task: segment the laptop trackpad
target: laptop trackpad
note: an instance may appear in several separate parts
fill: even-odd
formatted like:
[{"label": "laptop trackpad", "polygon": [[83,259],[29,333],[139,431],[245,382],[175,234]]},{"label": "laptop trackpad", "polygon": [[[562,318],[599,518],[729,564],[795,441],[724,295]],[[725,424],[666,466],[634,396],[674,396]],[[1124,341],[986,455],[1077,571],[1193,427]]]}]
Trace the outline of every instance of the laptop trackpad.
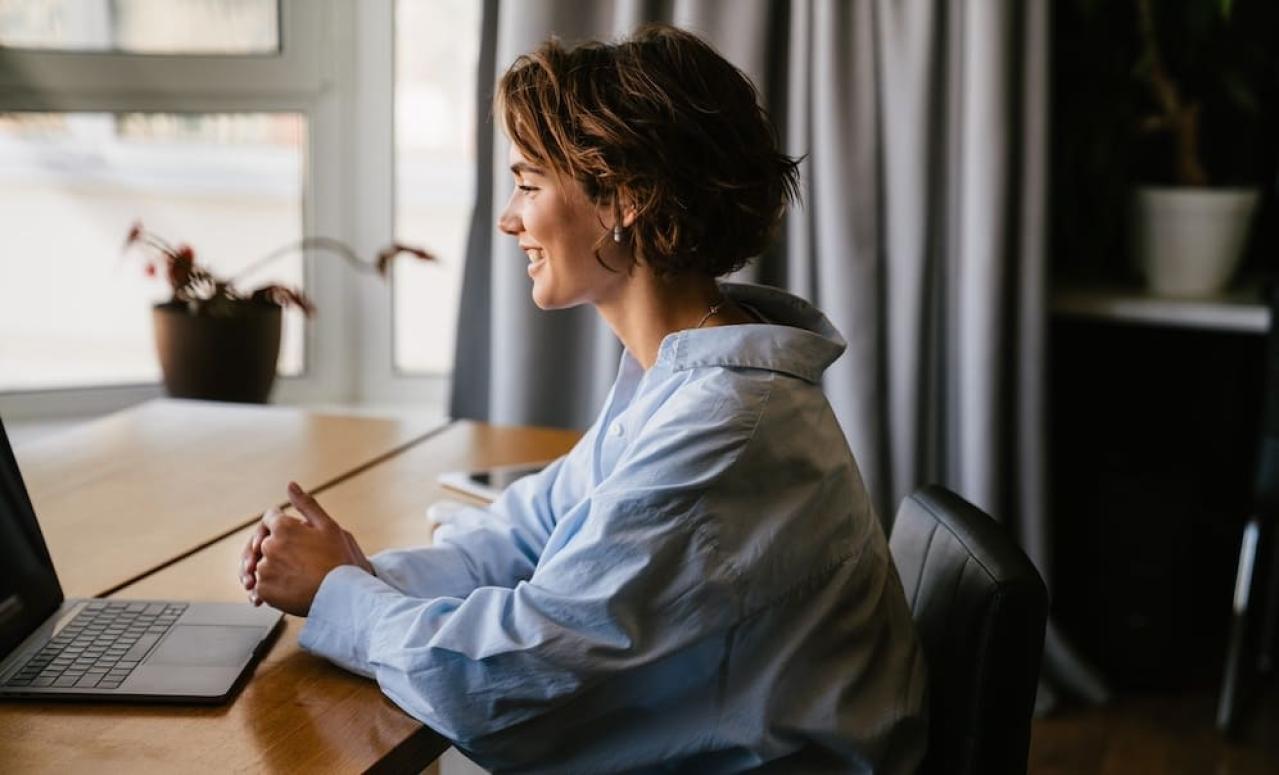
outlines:
[{"label": "laptop trackpad", "polygon": [[204,625],[179,625],[174,627],[164,640],[145,662],[149,665],[216,666],[237,667],[245,663],[262,637],[262,628],[246,626]]}]

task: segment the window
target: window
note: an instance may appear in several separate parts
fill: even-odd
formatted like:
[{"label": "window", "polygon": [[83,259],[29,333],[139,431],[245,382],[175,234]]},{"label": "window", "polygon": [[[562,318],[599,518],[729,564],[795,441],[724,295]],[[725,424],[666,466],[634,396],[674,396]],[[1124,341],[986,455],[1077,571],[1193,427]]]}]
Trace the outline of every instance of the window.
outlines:
[{"label": "window", "polygon": [[472,204],[474,95],[481,2],[466,0],[0,0],[0,42],[6,67],[0,68],[0,415],[12,417],[106,411],[160,393],[150,327],[150,303],[165,297],[165,288],[118,258],[122,238],[135,218],[162,236],[191,244],[201,258],[230,271],[300,235],[333,237],[370,256],[394,239],[423,245],[441,257],[440,265],[399,262],[389,283],[357,274],[330,254],[317,253],[275,262],[260,279],[303,284],[320,311],[311,320],[287,319],[276,402],[442,404],[451,360],[464,245]]},{"label": "window", "polygon": [[[144,277],[141,253],[122,258],[118,247],[135,219],[175,243],[191,243],[201,261],[227,277],[269,249],[298,239],[302,232],[301,186],[306,122],[299,114],[43,113],[0,113],[0,228],[7,258],[0,265],[0,391],[154,382],[159,378],[146,300],[162,301],[168,296],[166,283]],[[291,309],[282,344],[280,374],[297,376],[303,372],[303,321]],[[302,257],[288,255],[240,284],[247,289],[269,280],[290,285],[303,285]]]},{"label": "window", "polygon": [[273,54],[279,50],[278,8],[275,0],[0,0],[0,47],[71,51],[108,51],[157,54]]},{"label": "window", "polygon": [[402,263],[395,267],[393,279],[393,354],[395,369],[402,374],[446,374],[451,371],[465,247],[473,203],[475,156],[475,96],[482,3],[471,0],[398,0],[396,7],[395,84],[395,227],[398,240],[428,246],[442,261],[436,266]]}]

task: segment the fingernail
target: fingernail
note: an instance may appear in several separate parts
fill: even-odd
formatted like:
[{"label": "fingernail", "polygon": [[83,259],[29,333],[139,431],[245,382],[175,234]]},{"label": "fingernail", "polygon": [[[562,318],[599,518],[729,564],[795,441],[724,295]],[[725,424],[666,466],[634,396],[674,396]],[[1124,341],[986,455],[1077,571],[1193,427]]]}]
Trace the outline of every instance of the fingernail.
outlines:
[{"label": "fingernail", "polygon": [[299,485],[295,482],[290,481],[288,485],[289,491],[296,493],[301,493],[302,491]]}]

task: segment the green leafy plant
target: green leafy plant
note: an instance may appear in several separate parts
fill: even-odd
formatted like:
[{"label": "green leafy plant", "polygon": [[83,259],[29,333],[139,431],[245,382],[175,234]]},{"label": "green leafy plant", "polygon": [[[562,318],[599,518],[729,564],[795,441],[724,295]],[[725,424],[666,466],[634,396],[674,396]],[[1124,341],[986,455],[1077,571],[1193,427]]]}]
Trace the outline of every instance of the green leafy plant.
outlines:
[{"label": "green leafy plant", "polygon": [[256,270],[287,254],[308,250],[319,250],[339,255],[358,271],[385,276],[393,260],[402,253],[427,261],[436,260],[432,254],[421,248],[396,242],[381,250],[372,262],[363,261],[346,243],[327,237],[307,237],[273,251],[256,260],[229,278],[222,278],[197,261],[194,249],[186,244],[174,245],[144,228],[141,222],[135,222],[129,231],[124,244],[124,251],[137,250],[147,254],[144,270],[149,277],[162,276],[169,284],[172,294],[169,304],[185,306],[192,315],[224,317],[240,314],[246,304],[299,308],[308,317],[316,313],[314,302],[299,289],[270,283],[245,294],[235,284]]}]

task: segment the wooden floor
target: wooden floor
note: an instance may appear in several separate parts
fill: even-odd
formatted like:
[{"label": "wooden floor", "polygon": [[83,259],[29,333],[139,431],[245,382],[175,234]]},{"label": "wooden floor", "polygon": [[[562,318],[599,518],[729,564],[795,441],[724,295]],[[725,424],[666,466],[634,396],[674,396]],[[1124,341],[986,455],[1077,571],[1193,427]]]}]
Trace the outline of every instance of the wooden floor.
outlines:
[{"label": "wooden floor", "polygon": [[[1121,697],[1106,708],[1063,707],[1048,718],[1034,721],[1028,771],[1033,775],[1279,775],[1279,684],[1275,684],[1255,708],[1235,739],[1228,741],[1214,729],[1216,696],[1207,690],[1194,694],[1146,694]],[[485,772],[451,750],[441,763],[427,768],[422,775],[468,775]]]},{"label": "wooden floor", "polygon": [[1033,722],[1029,770],[1032,775],[1060,775],[1082,773],[1105,775],[1151,774],[1272,775],[1279,773],[1279,686],[1272,684],[1241,725],[1237,738],[1228,741],[1214,727],[1216,696],[1208,690],[1191,694],[1146,694],[1122,696],[1107,708],[1062,708],[1049,717]]}]

